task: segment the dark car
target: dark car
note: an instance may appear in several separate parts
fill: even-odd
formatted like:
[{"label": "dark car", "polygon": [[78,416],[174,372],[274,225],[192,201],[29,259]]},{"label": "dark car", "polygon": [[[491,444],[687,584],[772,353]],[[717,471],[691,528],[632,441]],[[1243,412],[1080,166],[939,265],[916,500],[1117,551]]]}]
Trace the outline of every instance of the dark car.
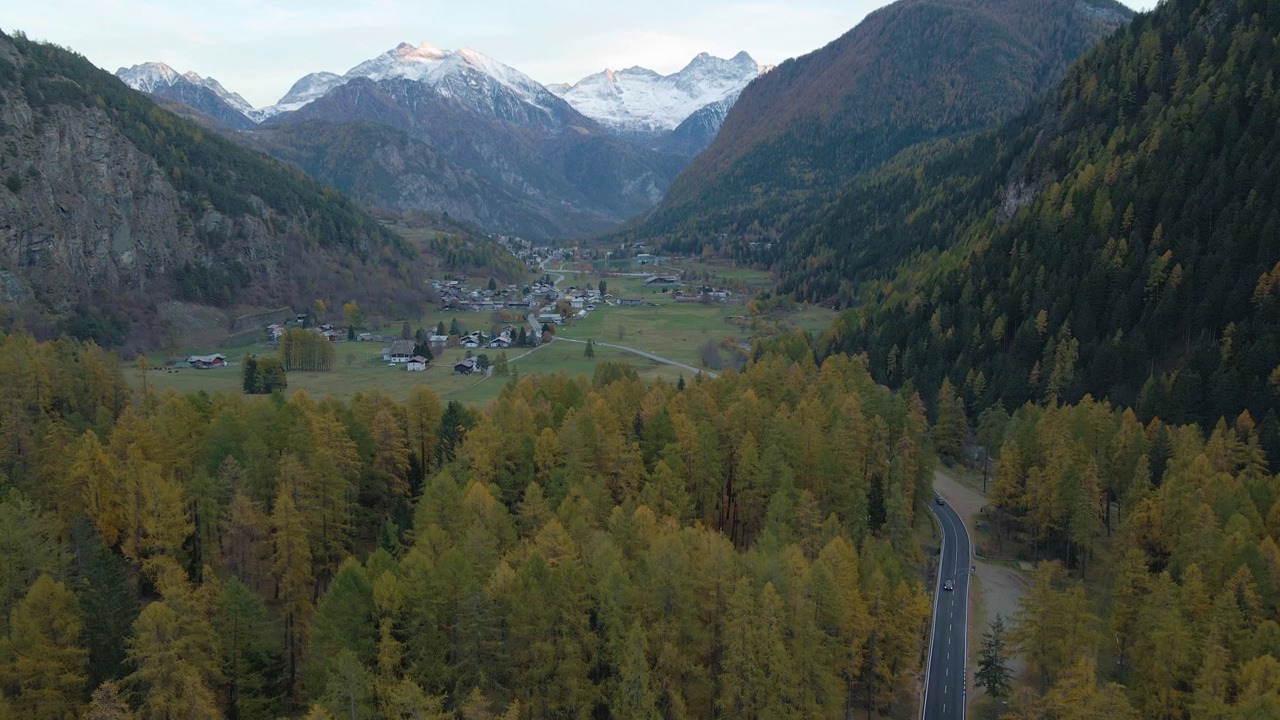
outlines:
[{"label": "dark car", "polygon": [[943,584],[943,590],[948,591],[954,591],[954,580],[946,580]]},{"label": "dark car", "polygon": [[945,502],[943,498],[939,496],[939,497],[936,498],[936,503],[939,505],[945,505]]}]

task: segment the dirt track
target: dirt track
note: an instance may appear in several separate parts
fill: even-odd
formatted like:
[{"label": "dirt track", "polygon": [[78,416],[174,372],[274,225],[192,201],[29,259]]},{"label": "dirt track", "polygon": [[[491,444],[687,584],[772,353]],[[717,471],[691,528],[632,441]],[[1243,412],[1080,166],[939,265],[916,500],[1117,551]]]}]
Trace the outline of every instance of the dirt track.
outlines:
[{"label": "dirt track", "polygon": [[[982,693],[972,683],[972,674],[976,668],[981,649],[981,639],[997,613],[1004,618],[1006,628],[1010,627],[1020,599],[1029,581],[1024,573],[1006,566],[978,560],[974,562],[977,568],[971,596],[969,639],[970,705]],[[976,529],[976,521],[985,502],[982,494],[960,483],[942,470],[936,470],[934,489],[953,507],[963,520],[975,547],[981,545]],[[1009,658],[1009,665],[1015,676],[1022,671],[1023,664],[1018,656]]]}]

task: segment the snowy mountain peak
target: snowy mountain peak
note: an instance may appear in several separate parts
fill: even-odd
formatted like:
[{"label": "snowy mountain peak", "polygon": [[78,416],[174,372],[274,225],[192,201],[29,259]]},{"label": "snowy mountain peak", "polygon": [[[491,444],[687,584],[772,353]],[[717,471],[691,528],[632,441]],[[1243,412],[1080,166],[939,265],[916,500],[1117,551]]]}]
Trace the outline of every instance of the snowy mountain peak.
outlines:
[{"label": "snowy mountain peak", "polygon": [[172,67],[160,62],[146,62],[127,68],[121,67],[115,73],[118,78],[131,88],[144,92],[153,92],[157,89],[168,87],[172,85],[181,77]]},{"label": "snowy mountain peak", "polygon": [[473,49],[445,50],[424,42],[417,45],[403,42],[375,57],[358,64],[340,76],[333,73],[314,73],[299,80],[277,104],[261,111],[264,118],[296,110],[325,95],[334,89],[358,78],[366,78],[375,82],[405,80],[423,84],[441,94],[471,100],[482,104],[492,102],[493,92],[500,87],[512,92],[522,101],[546,110],[558,101],[541,85],[524,74]]},{"label": "snowy mountain peak", "polygon": [[732,102],[746,85],[758,75],[771,69],[760,65],[745,52],[740,52],[731,59],[722,59],[705,52],[697,54],[680,72],[665,76],[646,68],[634,67],[619,71],[607,70],[585,78],[571,86],[548,86],[552,90],[580,112],[619,132],[649,134],[669,132],[699,110],[715,103]]},{"label": "snowy mountain peak", "polygon": [[180,74],[167,64],[158,62],[148,62],[117,70],[116,76],[133,89],[153,94],[169,95],[187,100],[184,96],[184,84],[191,88],[204,88],[211,92],[235,111],[256,121],[257,112],[251,104],[237,93],[229,91],[213,78],[205,78],[192,71]]}]

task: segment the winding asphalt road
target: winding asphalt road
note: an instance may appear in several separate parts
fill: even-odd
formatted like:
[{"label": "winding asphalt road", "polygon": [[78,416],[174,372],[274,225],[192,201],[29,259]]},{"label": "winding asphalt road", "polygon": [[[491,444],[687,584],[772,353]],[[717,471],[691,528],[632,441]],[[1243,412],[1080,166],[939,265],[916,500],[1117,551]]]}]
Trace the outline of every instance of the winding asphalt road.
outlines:
[{"label": "winding asphalt road", "polygon": [[[967,641],[968,599],[971,559],[970,539],[960,517],[949,505],[930,502],[930,508],[942,529],[942,541],[923,703],[922,720],[964,720],[967,695]],[[948,580],[954,583],[954,590],[942,589]]]}]

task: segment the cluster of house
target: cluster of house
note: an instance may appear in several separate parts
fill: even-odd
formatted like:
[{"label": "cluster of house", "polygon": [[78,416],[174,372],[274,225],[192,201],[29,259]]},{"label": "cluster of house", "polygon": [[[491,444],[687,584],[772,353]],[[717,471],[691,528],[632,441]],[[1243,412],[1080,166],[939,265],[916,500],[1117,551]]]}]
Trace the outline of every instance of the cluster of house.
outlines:
[{"label": "cluster of house", "polygon": [[[506,236],[500,236],[497,241],[509,252],[524,263],[529,270],[537,270],[544,258],[548,257],[547,250],[543,248],[534,248],[531,242],[518,237]],[[563,251],[554,251],[550,255],[554,260],[563,257]]]},{"label": "cluster of house", "polygon": [[388,347],[382,348],[382,360],[393,366],[403,364],[408,372],[418,372],[425,371],[428,363],[428,359],[415,353],[415,343],[411,340],[396,340]]},{"label": "cluster of house", "polygon": [[516,331],[513,325],[506,325],[495,335],[479,331],[470,332],[460,338],[460,346],[469,349],[475,349],[483,347],[502,349],[510,348],[514,343]]},{"label": "cluster of house", "polygon": [[465,280],[434,280],[431,285],[436,289],[439,296],[441,309],[468,312],[490,312],[503,309],[528,310],[535,301],[533,297],[525,294],[515,285],[509,285],[505,287],[491,290],[486,288],[478,289],[469,289],[465,284]]}]

